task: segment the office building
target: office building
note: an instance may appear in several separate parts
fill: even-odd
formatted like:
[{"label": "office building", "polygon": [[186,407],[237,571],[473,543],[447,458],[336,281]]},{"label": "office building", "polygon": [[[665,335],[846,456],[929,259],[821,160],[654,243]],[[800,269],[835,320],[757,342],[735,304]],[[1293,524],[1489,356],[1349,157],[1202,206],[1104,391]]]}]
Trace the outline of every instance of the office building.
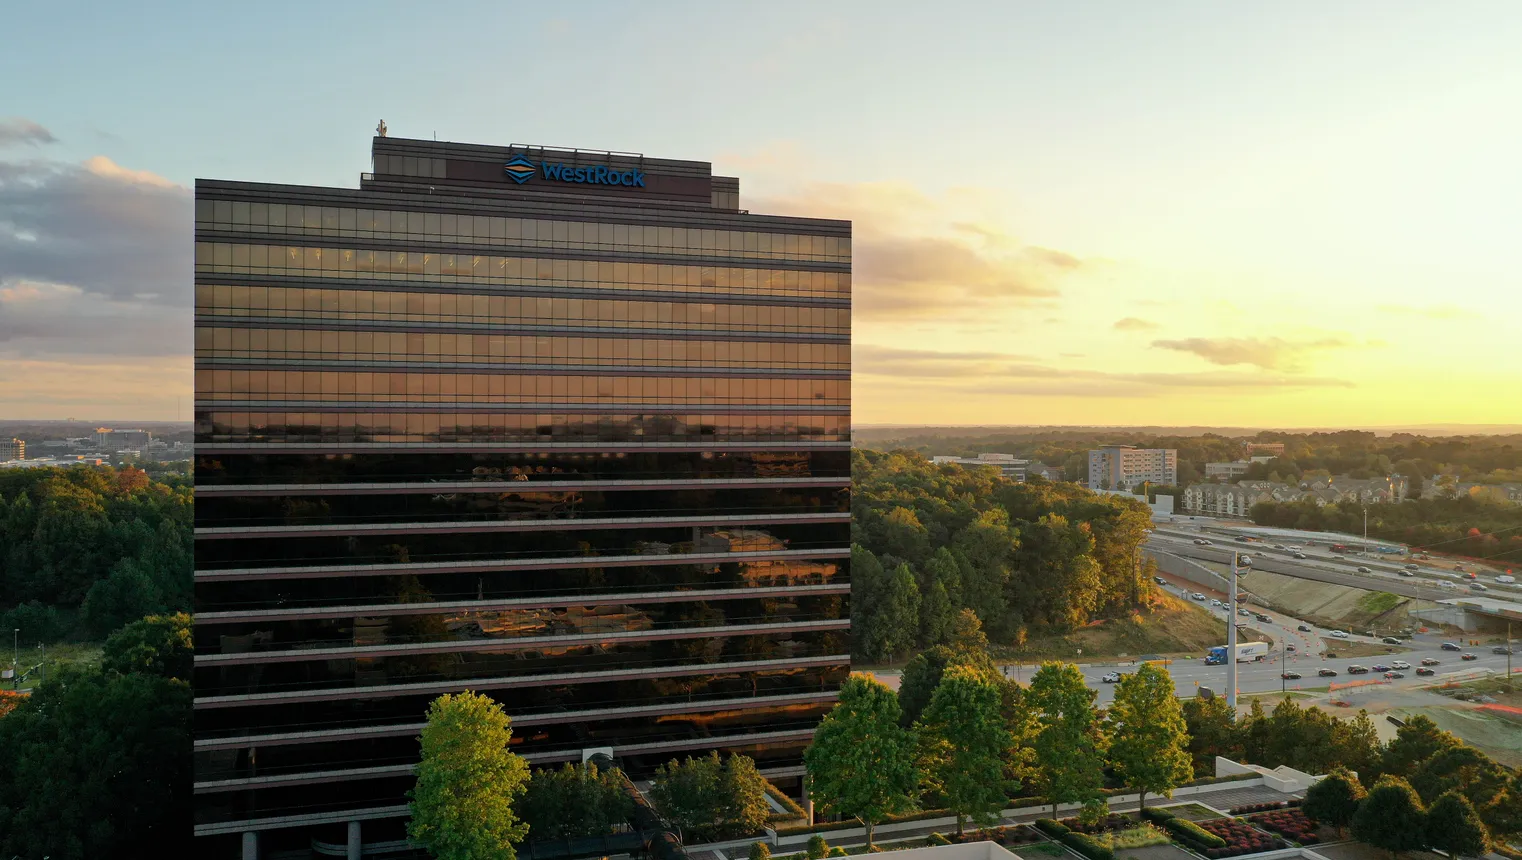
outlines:
[{"label": "office building", "polygon": [[999,469],[1001,476],[1017,482],[1025,482],[1030,475],[1036,475],[1048,480],[1061,480],[1061,469],[1019,458],[1007,453],[981,453],[974,457],[961,457],[953,455],[936,455],[932,457],[932,463],[957,465],[966,468],[978,468],[989,466]]},{"label": "office building", "polygon": [[604,748],[638,780],[669,759],[715,750],[748,754],[779,786],[798,794],[802,752],[849,671],[850,222],[755,214],[739,209],[738,179],[712,175],[710,164],[615,153],[380,138],[372,140],[373,168],[355,189],[201,180],[196,183],[196,832],[208,857],[400,839],[425,708],[437,695],[471,689],[497,698],[513,718],[514,750],[536,766],[557,766]]},{"label": "office building", "polygon": [[151,432],[139,429],[126,429],[98,428],[93,435],[92,442],[96,450],[108,453],[130,450],[142,452],[148,450],[152,439]]},{"label": "office building", "polygon": [[1244,452],[1249,455],[1258,454],[1273,457],[1283,456],[1285,449],[1285,443],[1279,442],[1244,442]]},{"label": "office building", "polygon": [[1205,477],[1209,480],[1222,481],[1245,475],[1253,462],[1243,460],[1227,462],[1210,462],[1205,464]]},{"label": "office building", "polygon": [[1177,484],[1177,454],[1175,449],[1143,449],[1130,446],[1109,446],[1089,452],[1089,467],[1088,488],[1093,489],[1130,489],[1143,482],[1173,486]]},{"label": "office building", "polygon": [[11,438],[3,449],[3,459],[9,461],[18,461],[26,459],[26,442],[18,438]]}]

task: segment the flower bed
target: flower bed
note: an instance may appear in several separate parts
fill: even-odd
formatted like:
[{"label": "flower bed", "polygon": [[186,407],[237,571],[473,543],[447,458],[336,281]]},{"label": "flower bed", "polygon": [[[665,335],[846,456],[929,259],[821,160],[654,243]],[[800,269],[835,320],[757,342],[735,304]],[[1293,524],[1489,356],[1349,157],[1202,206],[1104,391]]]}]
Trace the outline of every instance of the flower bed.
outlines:
[{"label": "flower bed", "polygon": [[1286,842],[1281,838],[1269,835],[1240,820],[1229,818],[1219,818],[1197,823],[1199,828],[1225,842],[1225,846],[1208,848],[1201,853],[1213,860],[1286,848]]},{"label": "flower bed", "polygon": [[1261,828],[1303,845],[1312,845],[1320,843],[1320,839],[1317,835],[1317,825],[1310,821],[1303,811],[1297,808],[1293,808],[1259,813],[1251,816],[1247,819]]},{"label": "flower bed", "polygon": [[1003,827],[968,830],[960,839],[953,834],[945,834],[951,844],[987,841],[994,842],[1007,847],[1013,847],[1041,841],[1040,837],[1031,827],[1024,825],[1016,825]]}]

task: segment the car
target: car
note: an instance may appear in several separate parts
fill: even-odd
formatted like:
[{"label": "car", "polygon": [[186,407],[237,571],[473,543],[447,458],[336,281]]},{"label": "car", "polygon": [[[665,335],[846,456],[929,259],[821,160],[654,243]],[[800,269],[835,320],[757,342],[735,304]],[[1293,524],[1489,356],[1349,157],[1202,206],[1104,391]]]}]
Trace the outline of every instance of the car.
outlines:
[{"label": "car", "polygon": [[1238,566],[1245,567],[1251,567],[1253,564],[1253,559],[1249,556],[1243,555],[1238,557]]},{"label": "car", "polygon": [[1117,672],[1112,672],[1102,676],[1102,682],[1107,683],[1115,683],[1120,680],[1121,674]]},{"label": "car", "polygon": [[1307,625],[1301,624],[1296,627],[1299,632],[1311,632],[1312,628]]},{"label": "car", "polygon": [[1297,651],[1296,646],[1292,644],[1289,644],[1285,646],[1286,653],[1292,653]]},{"label": "car", "polygon": [[1252,613],[1248,610],[1240,607],[1237,611],[1238,616],[1250,617]]},{"label": "car", "polygon": [[1492,649],[1492,654],[1507,655],[1512,655],[1514,652],[1510,647],[1502,645],[1504,646],[1497,646]]},{"label": "car", "polygon": [[1410,570],[1402,570],[1398,571],[1399,575],[1405,577],[1414,577],[1415,573]]},{"label": "car", "polygon": [[1440,665],[1440,661],[1434,658],[1424,658],[1419,662],[1423,666],[1433,666]]},{"label": "car", "polygon": [[1387,672],[1392,670],[1392,667],[1382,663],[1378,663],[1371,667],[1372,671],[1377,672]]},{"label": "car", "polygon": [[1298,560],[1304,560],[1309,557],[1303,552],[1298,552],[1298,551],[1293,554],[1294,558]]},{"label": "car", "polygon": [[1338,630],[1333,630],[1327,634],[1333,638],[1344,639],[1349,638],[1349,632]]},{"label": "car", "polygon": [[1409,563],[1405,565],[1403,569],[1410,571],[1415,571],[1419,570],[1419,566],[1413,563]]},{"label": "car", "polygon": [[1461,655],[1461,659],[1465,661],[1471,661],[1478,660],[1478,656],[1472,653],[1466,652]]},{"label": "car", "polygon": [[1208,540],[1200,538],[1193,539],[1193,544],[1198,545],[1210,545],[1211,542]]},{"label": "car", "polygon": [[1211,599],[1209,604],[1213,607],[1220,607],[1225,605],[1222,600],[1216,599]]},{"label": "car", "polygon": [[1366,574],[1374,572],[1366,566],[1358,566],[1355,570],[1359,573],[1364,573]]},{"label": "car", "polygon": [[1302,678],[1302,676],[1299,672],[1291,671],[1287,671],[1282,673],[1281,674],[1281,679],[1286,680],[1298,680]]},{"label": "car", "polygon": [[1191,595],[1191,599],[1202,602],[1206,600],[1204,593],[1195,592]]},{"label": "car", "polygon": [[1168,585],[1167,581],[1161,576],[1156,576],[1158,577],[1154,577],[1155,582],[1160,585]]},{"label": "car", "polygon": [[1395,660],[1391,662],[1391,668],[1398,670],[1409,670],[1413,667],[1408,662],[1400,660]]},{"label": "car", "polygon": [[1478,582],[1471,582],[1468,587],[1474,591],[1487,591],[1488,587]]},{"label": "car", "polygon": [[1406,676],[1402,673],[1397,671],[1388,671],[1384,673],[1383,677],[1387,679],[1402,679]]},{"label": "car", "polygon": [[1334,670],[1329,668],[1322,668],[1318,670],[1318,676],[1323,677],[1337,677],[1338,673]]},{"label": "car", "polygon": [[1236,541],[1246,543],[1251,542],[1251,538],[1244,536],[1239,536],[1233,539]]},{"label": "car", "polygon": [[1435,670],[1427,667],[1423,667],[1415,669],[1417,676],[1431,676],[1435,675]]},{"label": "car", "polygon": [[1388,636],[1382,638],[1381,642],[1385,644],[1398,645],[1404,644],[1402,639]]},{"label": "car", "polygon": [[1323,657],[1327,659],[1338,659],[1338,654],[1332,651],[1324,652]]},{"label": "car", "polygon": [[1359,665],[1350,665],[1347,669],[1347,674],[1366,674],[1370,672],[1370,668]]},{"label": "car", "polygon": [[1283,550],[1287,548],[1283,545],[1273,544],[1273,548],[1277,550]]},{"label": "car", "polygon": [[1449,642],[1442,642],[1440,648],[1445,651],[1460,651],[1461,647],[1457,643]]}]

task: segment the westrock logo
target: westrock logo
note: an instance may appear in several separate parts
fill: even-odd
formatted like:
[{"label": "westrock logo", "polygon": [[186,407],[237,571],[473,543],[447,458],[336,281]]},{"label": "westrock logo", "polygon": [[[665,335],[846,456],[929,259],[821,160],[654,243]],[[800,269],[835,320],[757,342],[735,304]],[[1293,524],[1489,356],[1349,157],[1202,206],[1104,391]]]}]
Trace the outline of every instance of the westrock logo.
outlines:
[{"label": "westrock logo", "polygon": [[517,155],[505,163],[505,173],[518,184],[523,184],[536,173],[535,164],[522,155]]},{"label": "westrock logo", "polygon": [[538,165],[519,154],[505,163],[505,173],[518,184],[526,183],[538,171],[546,179],[569,183],[611,185],[646,188],[645,175],[641,170],[615,170],[606,166],[588,167],[575,167],[559,163],[543,162]]}]

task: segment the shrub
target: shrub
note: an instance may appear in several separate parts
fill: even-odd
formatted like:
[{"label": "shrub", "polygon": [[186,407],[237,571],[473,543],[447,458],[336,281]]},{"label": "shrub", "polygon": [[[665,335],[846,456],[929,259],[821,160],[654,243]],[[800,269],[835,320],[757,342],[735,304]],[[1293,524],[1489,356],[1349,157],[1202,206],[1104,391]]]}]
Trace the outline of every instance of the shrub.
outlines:
[{"label": "shrub", "polygon": [[1299,809],[1283,809],[1275,811],[1261,813],[1251,816],[1249,820],[1260,827],[1303,845],[1317,844],[1320,840],[1316,835],[1316,825]]},{"label": "shrub", "polygon": [[1060,840],[1069,847],[1090,860],[1114,860],[1114,853],[1110,848],[1091,836],[1078,832],[1070,831],[1061,835]]},{"label": "shrub", "polygon": [[1175,818],[1175,814],[1163,808],[1148,807],[1141,810],[1142,819],[1160,824]]},{"label": "shrub", "polygon": [[834,857],[843,857],[848,856],[848,852],[844,848],[837,846],[831,848],[829,856]]},{"label": "shrub", "polygon": [[927,838],[927,842],[931,845],[937,846],[953,844],[948,838],[939,832],[932,832]]},{"label": "shrub", "polygon": [[808,839],[806,850],[806,854],[809,860],[823,860],[829,853],[829,846],[823,836],[819,834],[815,834]]},{"label": "shrub", "polygon": [[1192,843],[1206,849],[1218,849],[1226,846],[1226,841],[1220,837],[1209,832],[1193,822],[1177,817],[1172,817],[1162,822],[1163,826],[1187,843]]},{"label": "shrub", "polygon": [[1169,839],[1167,834],[1151,823],[1144,823],[1137,826],[1122,830],[1113,831],[1104,838],[1107,845],[1114,851],[1132,849],[1167,843]]},{"label": "shrub", "polygon": [[770,860],[771,856],[771,852],[769,847],[765,842],[753,842],[749,850],[748,860]]},{"label": "shrub", "polygon": [[1045,834],[1054,838],[1059,838],[1071,830],[1061,823],[1053,819],[1045,818],[1035,820],[1034,825]]},{"label": "shrub", "polygon": [[1065,819],[1060,822],[1072,830],[1089,834],[1097,834],[1130,827],[1136,822],[1127,815],[1116,813],[1109,813],[1093,819],[1075,818]]}]

